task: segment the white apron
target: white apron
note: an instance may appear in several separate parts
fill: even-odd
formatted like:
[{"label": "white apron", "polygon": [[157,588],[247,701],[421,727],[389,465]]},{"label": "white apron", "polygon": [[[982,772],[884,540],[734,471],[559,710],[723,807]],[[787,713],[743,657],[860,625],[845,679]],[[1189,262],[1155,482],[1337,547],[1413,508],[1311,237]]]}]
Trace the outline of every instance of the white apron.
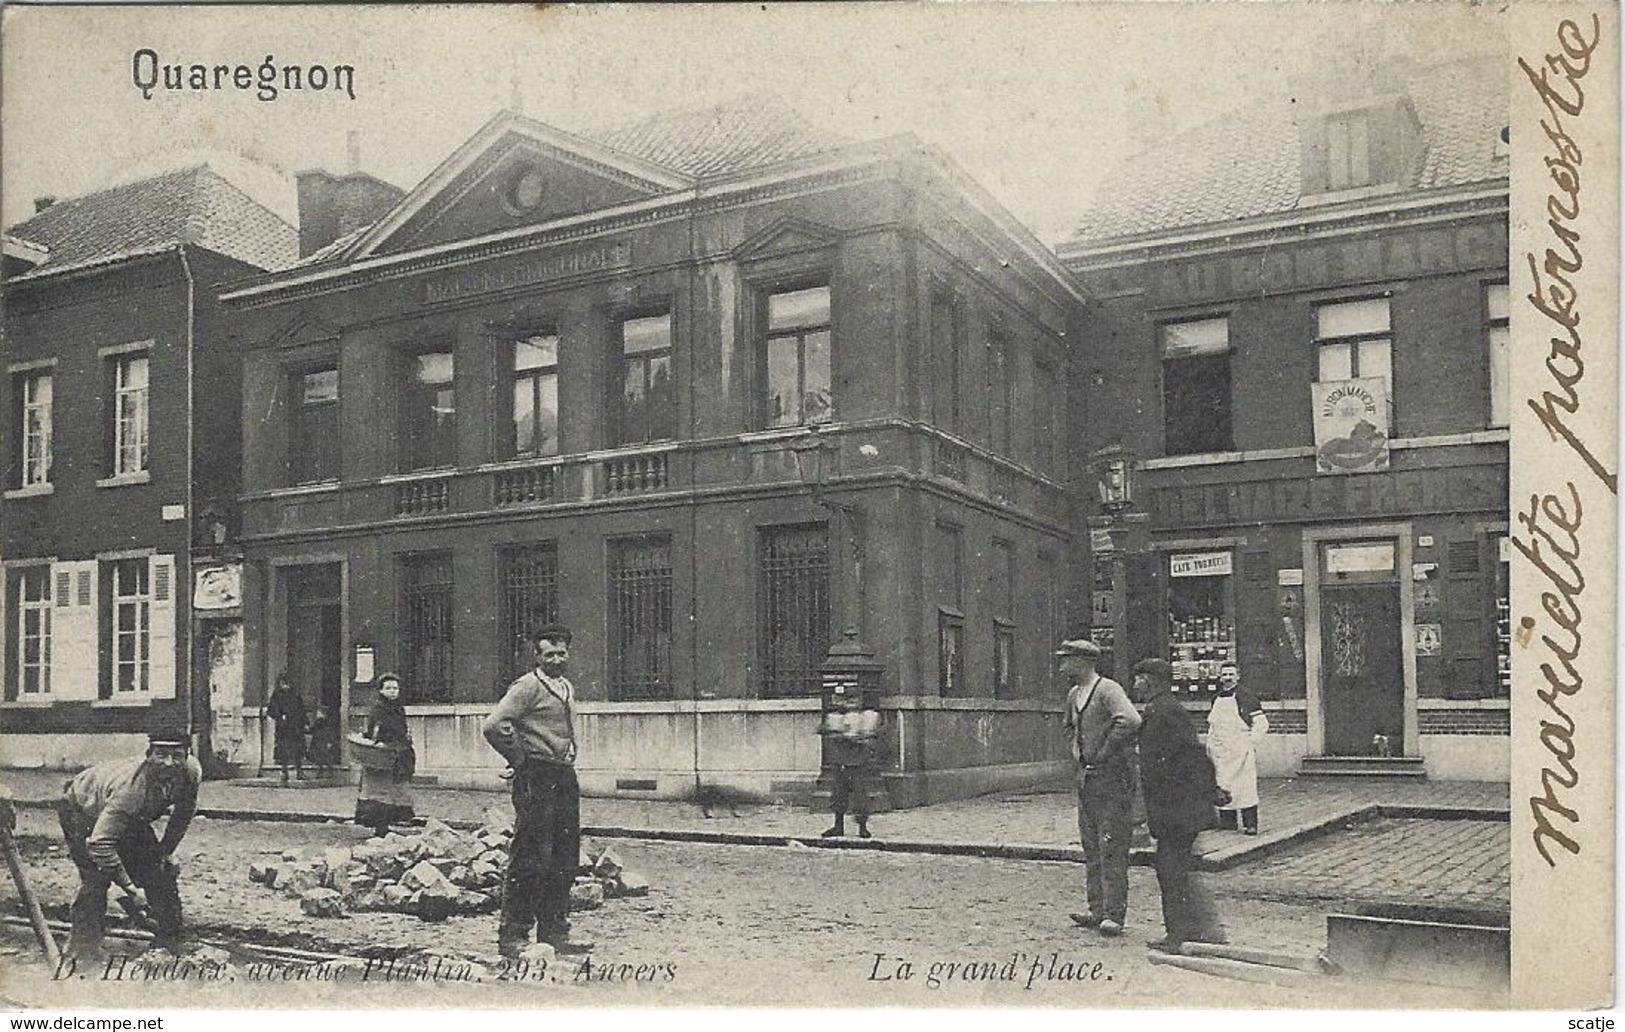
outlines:
[{"label": "white apron", "polygon": [[1207,749],[1214,765],[1217,784],[1231,795],[1231,803],[1224,809],[1242,809],[1258,806],[1256,743],[1267,733],[1268,723],[1262,712],[1255,714],[1250,729],[1240,716],[1235,696],[1220,697],[1215,700],[1208,719]]}]

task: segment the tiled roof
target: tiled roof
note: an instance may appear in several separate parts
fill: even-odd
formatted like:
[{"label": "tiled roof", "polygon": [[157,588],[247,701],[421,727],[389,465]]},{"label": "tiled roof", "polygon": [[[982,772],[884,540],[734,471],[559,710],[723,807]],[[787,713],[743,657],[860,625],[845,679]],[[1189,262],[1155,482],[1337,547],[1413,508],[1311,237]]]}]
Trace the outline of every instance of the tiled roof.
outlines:
[{"label": "tiled roof", "polygon": [[[1289,212],[1297,208],[1303,191],[1299,122],[1313,97],[1276,97],[1173,136],[1129,158],[1103,179],[1104,185],[1065,250],[1082,249],[1104,241]],[[1407,95],[1422,127],[1425,154],[1410,189],[1433,189],[1493,180],[1508,175],[1508,159],[1495,156],[1496,137],[1509,120],[1509,102],[1503,61],[1496,54],[1412,69],[1384,83],[1384,88]]]},{"label": "tiled roof", "polygon": [[665,112],[630,125],[579,134],[626,153],[691,176],[724,175],[826,151],[850,142],[844,137],[815,128],[776,96],[758,94],[699,110]]},{"label": "tiled roof", "polygon": [[48,260],[14,280],[44,277],[58,272],[104,264],[141,254],[155,253],[182,243],[204,248],[262,269],[281,269],[297,258],[297,230],[204,165],[194,166],[55,203],[7,231],[50,249]]}]

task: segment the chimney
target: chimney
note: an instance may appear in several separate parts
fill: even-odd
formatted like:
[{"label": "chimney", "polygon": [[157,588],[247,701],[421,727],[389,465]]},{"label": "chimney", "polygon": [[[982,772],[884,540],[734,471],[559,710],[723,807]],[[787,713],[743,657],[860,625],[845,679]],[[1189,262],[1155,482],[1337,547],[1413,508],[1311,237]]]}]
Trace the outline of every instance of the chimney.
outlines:
[{"label": "chimney", "polygon": [[377,220],[393,208],[404,195],[404,191],[364,173],[354,172],[336,176],[320,169],[300,173],[296,176],[299,212],[300,257],[305,257],[338,239]]},{"label": "chimney", "polygon": [[34,201],[34,205],[35,215],[43,212],[55,204],[57,199],[54,195],[37,196]]}]

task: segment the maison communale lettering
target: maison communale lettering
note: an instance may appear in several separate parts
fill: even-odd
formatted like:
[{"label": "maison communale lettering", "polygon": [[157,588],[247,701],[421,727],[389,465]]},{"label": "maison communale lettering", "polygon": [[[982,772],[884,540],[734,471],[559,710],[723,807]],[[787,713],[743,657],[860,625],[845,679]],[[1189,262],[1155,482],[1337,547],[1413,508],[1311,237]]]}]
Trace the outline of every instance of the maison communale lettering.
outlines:
[{"label": "maison communale lettering", "polygon": [[520,287],[581,274],[628,267],[631,263],[631,248],[626,242],[563,253],[532,257],[432,280],[425,284],[425,304],[431,304]]}]

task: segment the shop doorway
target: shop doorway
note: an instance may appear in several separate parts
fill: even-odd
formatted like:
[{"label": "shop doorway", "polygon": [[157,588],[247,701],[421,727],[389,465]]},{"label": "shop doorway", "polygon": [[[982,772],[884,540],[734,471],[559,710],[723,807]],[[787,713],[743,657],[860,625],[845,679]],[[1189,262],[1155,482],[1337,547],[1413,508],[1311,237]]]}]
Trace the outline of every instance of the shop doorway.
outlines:
[{"label": "shop doorway", "polygon": [[1322,691],[1326,754],[1337,756],[1404,756],[1405,702],[1400,593],[1393,542],[1327,543],[1322,550],[1320,642]]},{"label": "shop doorway", "polygon": [[318,709],[324,709],[328,717],[311,743],[313,757],[340,757],[339,738],[348,722],[344,704],[344,680],[340,567],[335,564],[290,571],[288,578],[287,646],[285,670],[294,689],[303,697],[308,717],[315,722]]}]

